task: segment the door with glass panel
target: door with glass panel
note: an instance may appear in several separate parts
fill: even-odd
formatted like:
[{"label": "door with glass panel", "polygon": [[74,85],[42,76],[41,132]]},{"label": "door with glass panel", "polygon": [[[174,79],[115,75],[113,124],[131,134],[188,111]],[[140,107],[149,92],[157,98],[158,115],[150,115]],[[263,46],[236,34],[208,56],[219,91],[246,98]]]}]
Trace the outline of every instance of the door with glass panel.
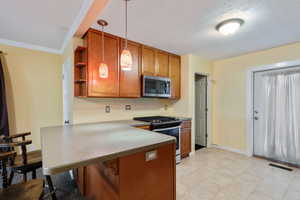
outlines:
[{"label": "door with glass panel", "polygon": [[264,157],[273,160],[293,164],[300,165],[300,67],[293,67],[285,69],[259,72],[254,74],[254,107],[253,111],[254,131],[254,155]]}]

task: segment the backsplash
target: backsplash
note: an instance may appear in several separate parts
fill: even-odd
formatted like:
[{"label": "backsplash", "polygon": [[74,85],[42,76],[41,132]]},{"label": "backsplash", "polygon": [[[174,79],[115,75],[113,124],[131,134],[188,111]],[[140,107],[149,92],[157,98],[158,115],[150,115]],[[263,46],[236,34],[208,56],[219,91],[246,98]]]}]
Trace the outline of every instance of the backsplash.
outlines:
[{"label": "backsplash", "polygon": [[[131,119],[134,117],[146,116],[155,115],[168,115],[171,113],[171,109],[172,105],[170,100],[158,99],[149,99],[145,98],[139,99],[114,99],[110,98],[104,99],[94,99],[74,98],[73,107],[73,124],[83,123],[104,121],[117,120],[122,120]],[[125,110],[126,105],[130,105],[131,110]],[[108,105],[110,107],[110,111],[111,112],[107,113],[108,109]]]}]

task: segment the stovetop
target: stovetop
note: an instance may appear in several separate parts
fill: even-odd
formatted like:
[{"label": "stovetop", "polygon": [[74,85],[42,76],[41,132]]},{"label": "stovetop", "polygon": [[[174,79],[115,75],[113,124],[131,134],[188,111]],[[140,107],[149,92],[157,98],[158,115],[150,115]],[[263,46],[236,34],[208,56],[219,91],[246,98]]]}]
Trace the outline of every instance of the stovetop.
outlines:
[{"label": "stovetop", "polygon": [[138,117],[134,118],[134,120],[147,122],[154,123],[162,123],[167,122],[178,121],[178,119],[173,117],[157,116],[151,116],[147,117]]}]

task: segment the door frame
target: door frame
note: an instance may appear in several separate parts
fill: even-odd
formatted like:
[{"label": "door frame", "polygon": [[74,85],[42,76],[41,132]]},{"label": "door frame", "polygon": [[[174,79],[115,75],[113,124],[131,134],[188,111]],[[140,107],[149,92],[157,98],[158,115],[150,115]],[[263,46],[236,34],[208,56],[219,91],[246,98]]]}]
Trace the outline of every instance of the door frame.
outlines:
[{"label": "door frame", "polygon": [[275,70],[288,68],[295,67],[299,67],[300,63],[300,59],[297,60],[280,62],[272,64],[256,66],[252,67],[249,68],[246,73],[246,125],[246,130],[247,150],[247,155],[249,156],[253,156],[254,154],[254,122],[253,118],[254,102],[254,73],[269,70]]},{"label": "door frame", "polygon": [[207,135],[206,148],[207,148],[211,147],[212,143],[212,136],[211,132],[212,120],[211,121],[212,113],[212,96],[211,98],[212,92],[212,82],[211,75],[206,73],[201,73],[195,72],[194,75],[194,82],[193,80],[194,89],[193,94],[194,92],[193,99],[193,107],[194,107],[193,111],[193,115],[194,123],[192,123],[194,135],[192,135],[193,139],[192,140],[192,148],[195,153],[195,138],[196,130],[195,121],[196,117],[195,108],[196,104],[195,97],[195,79],[196,75],[205,76],[206,76],[207,80],[207,97],[206,101],[207,103],[207,107],[208,111],[207,112],[206,129]]}]

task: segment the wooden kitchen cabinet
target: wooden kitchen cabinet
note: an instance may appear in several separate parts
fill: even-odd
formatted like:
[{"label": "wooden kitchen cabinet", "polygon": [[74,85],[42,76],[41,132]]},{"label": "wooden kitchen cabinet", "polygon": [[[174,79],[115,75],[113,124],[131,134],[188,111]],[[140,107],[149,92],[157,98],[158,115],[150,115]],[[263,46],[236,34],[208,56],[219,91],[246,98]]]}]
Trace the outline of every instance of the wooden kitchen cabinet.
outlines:
[{"label": "wooden kitchen cabinet", "polygon": [[[85,193],[81,193],[88,199],[101,200],[140,200],[144,199],[151,200],[176,200],[176,170],[175,151],[176,147],[175,143],[162,145],[154,149],[146,150],[108,161],[95,163],[87,166],[84,179],[85,181]],[[146,159],[146,154],[156,150],[157,158],[147,161]]]},{"label": "wooden kitchen cabinet", "polygon": [[158,50],[156,52],[156,71],[155,75],[157,76],[164,77],[169,77],[169,54],[165,52]]},{"label": "wooden kitchen cabinet", "polygon": [[184,121],[181,126],[181,157],[184,158],[188,156],[191,151],[191,122],[189,119],[188,121]]},{"label": "wooden kitchen cabinet", "polygon": [[169,72],[171,80],[171,98],[174,99],[180,99],[181,95],[181,60],[180,56],[172,55],[170,55],[169,58]]},{"label": "wooden kitchen cabinet", "polygon": [[143,75],[154,76],[156,73],[156,50],[153,48],[145,46],[143,46],[142,49],[142,71]]},{"label": "wooden kitchen cabinet", "polygon": [[119,97],[119,38],[115,36],[105,33],[104,37],[105,61],[108,67],[108,78],[100,78],[99,73],[99,65],[102,60],[102,47],[101,32],[96,30],[89,30],[85,38],[87,47],[88,55],[88,97]]},{"label": "wooden kitchen cabinet", "polygon": [[81,194],[85,195],[85,191],[86,193],[85,188],[86,184],[85,180],[86,174],[86,167],[81,167],[77,169],[75,169],[75,177],[78,188],[81,193]]},{"label": "wooden kitchen cabinet", "polygon": [[[128,98],[129,97],[133,98],[137,98],[141,96],[141,74],[139,66],[140,66],[141,62],[141,45],[137,43],[129,41],[128,42],[128,49],[130,50],[132,57],[133,61],[132,70],[128,71],[123,71],[121,65],[120,68],[120,91],[119,96],[122,97]],[[122,52],[125,47],[125,40],[121,38],[120,53],[120,57]]]},{"label": "wooden kitchen cabinet", "polygon": [[133,66],[131,71],[123,71],[120,65],[120,61],[121,53],[125,45],[125,39],[106,33],[104,35],[105,62],[108,67],[108,78],[100,78],[99,73],[99,66],[102,61],[102,32],[94,29],[89,29],[83,38],[84,40],[84,46],[76,49],[74,53],[74,96],[79,97],[102,98],[100,97],[123,98],[140,98],[142,95],[142,75],[165,77],[171,78],[172,82],[171,86],[172,94],[172,99],[180,99],[180,72],[180,57],[176,55],[138,43],[132,41],[128,41],[128,47],[132,55],[133,61]]}]

